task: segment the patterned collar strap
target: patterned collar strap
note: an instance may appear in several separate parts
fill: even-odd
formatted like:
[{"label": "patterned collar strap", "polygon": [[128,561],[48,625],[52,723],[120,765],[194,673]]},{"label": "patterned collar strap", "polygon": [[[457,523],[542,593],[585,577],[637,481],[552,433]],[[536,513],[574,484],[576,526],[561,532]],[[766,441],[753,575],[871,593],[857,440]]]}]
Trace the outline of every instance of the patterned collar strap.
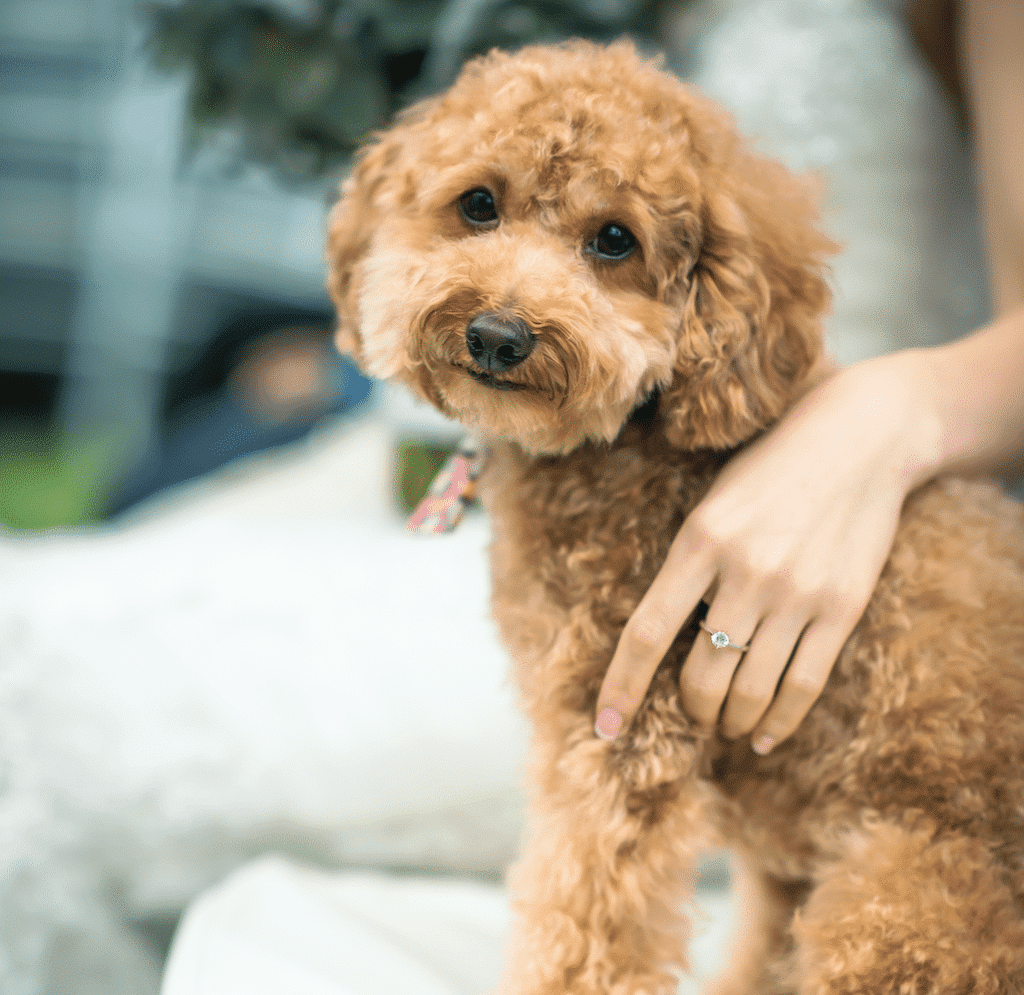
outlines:
[{"label": "patterned collar strap", "polygon": [[426,495],[408,520],[407,529],[412,534],[439,534],[452,531],[459,523],[468,505],[474,500],[477,482],[486,457],[486,451],[477,439],[467,435],[445,463],[432,482]]}]

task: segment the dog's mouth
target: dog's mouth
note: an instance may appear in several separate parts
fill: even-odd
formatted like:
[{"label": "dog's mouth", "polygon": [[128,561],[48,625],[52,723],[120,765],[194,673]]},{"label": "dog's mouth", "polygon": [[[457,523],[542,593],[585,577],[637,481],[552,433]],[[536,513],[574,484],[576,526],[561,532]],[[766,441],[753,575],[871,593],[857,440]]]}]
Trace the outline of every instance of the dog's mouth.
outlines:
[{"label": "dog's mouth", "polygon": [[493,389],[508,391],[523,391],[531,389],[529,385],[507,380],[499,379],[492,374],[482,370],[475,370],[461,364],[455,363],[455,367],[468,375],[478,382]]}]

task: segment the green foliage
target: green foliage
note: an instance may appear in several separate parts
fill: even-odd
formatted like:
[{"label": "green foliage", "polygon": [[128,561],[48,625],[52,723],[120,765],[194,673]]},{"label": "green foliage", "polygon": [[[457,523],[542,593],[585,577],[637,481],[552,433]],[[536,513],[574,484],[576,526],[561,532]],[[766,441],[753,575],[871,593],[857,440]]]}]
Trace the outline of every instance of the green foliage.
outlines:
[{"label": "green foliage", "polygon": [[407,20],[407,30],[382,31],[382,13],[387,13],[380,4],[315,3],[305,18],[269,2],[235,2],[231,0],[184,0],[180,3],[153,2],[144,7],[151,24],[149,44],[154,64],[164,72],[187,72],[191,77],[189,100],[190,147],[194,149],[219,131],[232,130],[238,163],[254,162],[273,168],[283,181],[309,181],[338,170],[369,133],[382,125],[395,106],[395,84],[419,68],[426,39],[416,34],[427,30],[439,3],[415,4],[416,16]]},{"label": "green foliage", "polygon": [[101,510],[104,484],[108,481],[110,444],[100,440],[72,449],[61,443],[55,433],[35,427],[0,423],[0,525],[19,531],[30,531],[82,525],[95,520]]},{"label": "green foliage", "polygon": [[178,3],[154,0],[142,6],[150,24],[149,45],[154,65],[166,72],[185,72],[190,78],[189,149],[229,134],[234,143],[232,167],[253,163],[271,167],[284,182],[311,182],[341,171],[368,133],[382,126],[393,112],[414,98],[449,85],[465,59],[494,47],[517,47],[526,43],[578,36],[607,40],[625,32],[652,40],[660,27],[661,0],[182,0]]},{"label": "green foliage", "polygon": [[405,439],[398,441],[394,483],[394,498],[400,510],[407,515],[412,511],[426,494],[430,485],[446,461],[456,449],[455,444],[444,444],[416,439]]}]

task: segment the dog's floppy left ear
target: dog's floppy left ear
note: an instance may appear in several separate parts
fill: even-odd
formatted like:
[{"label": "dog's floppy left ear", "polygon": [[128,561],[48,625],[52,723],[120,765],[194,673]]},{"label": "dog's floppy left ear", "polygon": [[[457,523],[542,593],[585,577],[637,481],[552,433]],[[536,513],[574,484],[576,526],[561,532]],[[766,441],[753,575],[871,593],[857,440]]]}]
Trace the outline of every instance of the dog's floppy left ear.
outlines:
[{"label": "dog's floppy left ear", "polygon": [[662,391],[660,405],[670,442],[681,448],[732,449],[775,421],[792,400],[795,391],[821,353],[820,321],[832,298],[825,280],[826,257],[839,247],[818,230],[814,185],[795,177],[778,163],[758,157],[737,146],[716,182],[706,189],[701,209],[701,241],[683,301],[678,353],[672,383]]},{"label": "dog's floppy left ear", "polygon": [[339,320],[336,343],[340,350],[361,359],[362,347],[358,301],[361,278],[359,265],[386,210],[394,205],[407,178],[402,164],[403,152],[407,144],[415,139],[419,126],[436,104],[436,100],[428,99],[410,107],[389,130],[377,134],[360,152],[352,172],[342,185],[340,198],[330,213],[327,250],[329,268],[327,289],[337,309]]}]

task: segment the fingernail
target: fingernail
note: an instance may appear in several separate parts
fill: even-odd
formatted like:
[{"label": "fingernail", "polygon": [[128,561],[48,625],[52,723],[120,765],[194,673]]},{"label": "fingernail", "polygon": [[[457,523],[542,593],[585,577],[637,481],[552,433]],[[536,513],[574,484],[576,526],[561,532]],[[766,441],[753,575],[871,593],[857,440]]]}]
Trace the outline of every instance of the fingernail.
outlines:
[{"label": "fingernail", "polygon": [[605,707],[600,713],[595,723],[595,732],[598,737],[606,741],[610,741],[615,739],[622,725],[623,720],[621,715],[613,709]]},{"label": "fingernail", "polygon": [[762,756],[767,755],[775,744],[775,740],[771,736],[765,735],[752,743],[752,750],[756,753]]}]

